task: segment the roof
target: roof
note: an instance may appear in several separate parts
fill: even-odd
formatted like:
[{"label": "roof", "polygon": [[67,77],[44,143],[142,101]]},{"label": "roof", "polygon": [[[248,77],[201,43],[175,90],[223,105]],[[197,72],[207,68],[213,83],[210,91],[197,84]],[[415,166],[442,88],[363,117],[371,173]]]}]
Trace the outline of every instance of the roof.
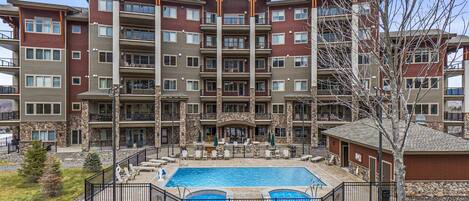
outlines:
[{"label": "roof", "polygon": [[80,12],[82,10],[75,8],[77,7],[72,7],[70,6],[57,4],[47,3],[36,2],[19,0],[7,0],[7,2],[15,6],[36,6],[46,8],[63,10],[70,11],[74,13],[76,12]]},{"label": "roof", "polygon": [[[413,30],[399,31],[395,31],[389,32],[391,38],[406,37],[412,37],[425,35],[431,37],[429,36],[434,36],[447,35],[447,37],[452,37],[456,36],[456,34],[444,31],[445,30],[437,29],[426,29],[422,30]],[[382,31],[381,36],[383,33]]]},{"label": "roof", "polygon": [[[406,153],[411,152],[415,153],[418,152],[438,152],[442,153],[449,152],[469,152],[469,140],[461,138],[424,126],[413,123],[411,123],[409,129],[404,149]],[[327,135],[338,138],[342,140],[349,141],[353,143],[360,144],[371,147],[375,149],[378,147],[379,139],[378,130],[375,123],[372,119],[367,118],[349,124],[336,127],[323,131]],[[383,126],[389,133],[391,130],[391,121],[388,119],[383,119]],[[391,148],[390,143],[383,137],[383,149],[384,149],[390,152]],[[400,124],[400,128],[405,128],[405,124],[403,120]]]},{"label": "roof", "polygon": [[465,46],[469,45],[469,36],[463,35],[459,35],[454,37],[449,40],[448,41],[448,45],[451,46]]},{"label": "roof", "polygon": [[271,1],[267,2],[267,5],[285,5],[302,4],[308,3],[311,1],[309,0],[269,0]]}]

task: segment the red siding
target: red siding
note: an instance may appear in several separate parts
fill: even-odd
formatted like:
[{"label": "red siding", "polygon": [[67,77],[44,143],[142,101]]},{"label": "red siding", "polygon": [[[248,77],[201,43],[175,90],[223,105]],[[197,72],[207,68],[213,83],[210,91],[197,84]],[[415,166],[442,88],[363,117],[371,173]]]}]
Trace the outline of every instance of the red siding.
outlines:
[{"label": "red siding", "polygon": [[98,11],[98,0],[90,0],[89,3],[89,17],[90,17],[89,21],[91,24],[95,22],[100,23],[98,24],[112,25],[112,12],[106,12]]},{"label": "red siding", "polygon": [[329,144],[329,151],[335,154],[339,155],[340,153],[340,140],[337,139],[329,136],[328,138]]},{"label": "red siding", "polygon": [[406,173],[406,179],[409,180],[469,180],[469,173],[468,169],[469,165],[469,155],[405,155]]},{"label": "red siding", "polygon": [[[196,5],[188,5],[173,3],[169,3],[169,2],[162,5],[165,6],[173,6],[177,7],[177,19],[167,18],[161,18],[162,20],[162,25],[161,25],[163,30],[170,30],[181,31],[183,30],[189,32],[200,32],[200,25],[201,21],[196,21],[186,20],[186,8],[190,8],[199,9],[201,10],[201,7]],[[204,16],[204,15],[201,11],[200,13],[200,17]]]},{"label": "red siding", "polygon": [[[369,166],[369,158],[370,156],[375,158],[379,157],[378,156],[377,150],[372,149],[362,146],[350,143],[349,146],[349,160],[353,162],[368,168]],[[387,153],[383,153],[383,160],[392,164],[393,164],[393,159],[392,155]],[[355,159],[355,155],[356,153],[361,155],[362,159],[361,162]]]},{"label": "red siding", "polygon": [[[22,46],[39,47],[60,48],[64,48],[65,46],[61,35],[57,34],[52,34],[30,33],[24,32],[24,37],[21,43]],[[52,18],[53,21],[60,21],[60,12],[58,11],[40,10],[28,8],[20,8],[22,13],[23,23],[25,26],[25,19],[33,19],[36,17],[43,17]],[[65,14],[64,17],[65,19]]]}]

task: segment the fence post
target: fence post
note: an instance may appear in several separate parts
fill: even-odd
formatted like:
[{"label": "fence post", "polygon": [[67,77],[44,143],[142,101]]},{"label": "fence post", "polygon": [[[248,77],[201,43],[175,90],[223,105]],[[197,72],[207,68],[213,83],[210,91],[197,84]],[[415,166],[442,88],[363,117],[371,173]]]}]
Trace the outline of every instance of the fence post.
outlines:
[{"label": "fence post", "polygon": [[156,150],[156,158],[159,159],[159,147],[157,147]]},{"label": "fence post", "polygon": [[232,150],[232,157],[235,158],[235,146],[233,143]]},{"label": "fence post", "polygon": [[335,188],[333,188],[332,193],[332,201],[335,201]]},{"label": "fence post", "polygon": [[342,201],[345,201],[345,186],[346,188],[345,183],[342,187]]},{"label": "fence post", "polygon": [[244,145],[243,148],[243,157],[246,158],[246,145]]},{"label": "fence post", "polygon": [[372,182],[369,182],[369,194],[370,192],[369,196],[369,200],[372,201],[372,193],[373,195],[372,190],[373,190],[372,187]]},{"label": "fence post", "polygon": [[137,153],[136,160],[137,160],[137,164],[134,165],[137,165],[139,164],[139,153]]},{"label": "fence post", "polygon": [[147,184],[149,185],[149,201],[152,201],[152,184],[151,183]]},{"label": "fence post", "polygon": [[104,180],[105,175],[105,171],[103,168],[102,173],[102,185],[104,185],[105,181],[104,182],[105,178]]},{"label": "fence post", "polygon": [[163,201],[166,201],[166,190],[164,190],[163,193]]}]

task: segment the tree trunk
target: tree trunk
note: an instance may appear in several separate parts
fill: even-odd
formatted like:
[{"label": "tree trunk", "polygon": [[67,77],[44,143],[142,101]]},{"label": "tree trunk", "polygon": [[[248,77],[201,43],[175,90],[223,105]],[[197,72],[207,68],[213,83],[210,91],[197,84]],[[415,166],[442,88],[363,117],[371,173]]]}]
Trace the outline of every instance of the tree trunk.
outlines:
[{"label": "tree trunk", "polygon": [[406,196],[405,191],[405,172],[404,159],[404,155],[402,150],[400,151],[396,150],[393,154],[394,162],[394,173],[396,185],[397,197],[397,201],[405,201]]}]

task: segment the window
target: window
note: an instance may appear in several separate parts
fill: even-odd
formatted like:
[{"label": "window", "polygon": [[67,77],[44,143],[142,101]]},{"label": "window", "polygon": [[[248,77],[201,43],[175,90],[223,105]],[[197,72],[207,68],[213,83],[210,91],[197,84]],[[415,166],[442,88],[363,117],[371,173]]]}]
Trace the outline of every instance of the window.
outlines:
[{"label": "window", "polygon": [[99,79],[98,88],[101,89],[110,89],[112,86],[112,78],[108,77],[100,77]]},{"label": "window", "polygon": [[209,92],[216,92],[216,81],[212,81],[208,80],[206,82],[206,91]]},{"label": "window", "polygon": [[308,18],[308,8],[296,8],[294,11],[294,20],[304,20]]},{"label": "window", "polygon": [[428,49],[418,49],[412,52],[407,55],[407,63],[426,63],[430,62],[434,63],[439,61],[439,55],[438,51],[432,51]]},{"label": "window", "polygon": [[368,29],[360,29],[358,33],[358,39],[361,40],[369,40],[371,35],[370,34],[370,30]]},{"label": "window", "polygon": [[50,18],[40,17],[36,17],[33,19],[27,19],[25,20],[26,28],[26,32],[39,33],[59,34],[61,33],[61,26],[59,21],[54,21]]},{"label": "window", "polygon": [[61,103],[34,103],[26,102],[26,106],[27,110],[26,111],[26,115],[60,115],[61,113]]},{"label": "window", "polygon": [[52,61],[61,61],[61,50],[57,49],[51,49],[33,48],[26,48],[26,60],[33,60]]},{"label": "window", "polygon": [[266,91],[265,82],[266,81],[256,81],[255,86],[256,93],[257,92],[264,92]]},{"label": "window", "polygon": [[273,103],[272,106],[272,112],[275,114],[283,114],[284,112],[284,104]]},{"label": "window", "polygon": [[32,140],[37,141],[56,141],[56,132],[54,131],[32,131]]},{"label": "window", "polygon": [[172,67],[176,67],[177,65],[177,59],[176,55],[163,55],[163,65],[165,66]]},{"label": "window", "polygon": [[186,90],[189,91],[199,91],[199,80],[187,80],[186,83]]},{"label": "window", "polygon": [[285,58],[283,57],[273,57],[272,60],[272,68],[284,68],[285,66]]},{"label": "window", "polygon": [[369,54],[365,53],[360,53],[362,54],[358,54],[358,64],[362,65],[369,64],[370,64],[370,59]]},{"label": "window", "polygon": [[195,21],[199,21],[200,19],[200,10],[198,9],[194,9],[188,8],[186,11],[186,19],[188,20]]},{"label": "window", "polygon": [[267,135],[268,131],[267,127],[263,126],[256,126],[255,129],[255,135],[258,136],[262,136]]},{"label": "window", "polygon": [[239,86],[237,82],[231,81],[224,81],[224,91],[227,92],[238,92],[238,86]]},{"label": "window", "polygon": [[112,12],[113,2],[112,4],[113,0],[99,0],[98,5],[98,11]]},{"label": "window", "polygon": [[369,90],[370,88],[370,79],[361,79],[361,83],[362,87],[366,90]]},{"label": "window", "polygon": [[437,78],[430,78],[431,88],[439,88],[439,79]]},{"label": "window", "polygon": [[383,82],[383,90],[388,91],[391,89],[390,80],[388,79],[384,79]]},{"label": "window", "polygon": [[177,9],[176,7],[168,6],[163,6],[163,17],[168,18],[177,18]]},{"label": "window", "polygon": [[272,13],[272,22],[286,21],[285,20],[285,11],[283,10],[273,10]]},{"label": "window", "polygon": [[112,37],[113,33],[112,26],[103,25],[99,25],[98,28],[98,36],[101,37]]},{"label": "window", "polygon": [[307,67],[308,65],[308,57],[306,56],[296,56],[294,59],[294,63],[295,61],[294,66],[297,67]]},{"label": "window", "polygon": [[71,78],[72,80],[72,85],[81,85],[81,77],[73,77]]},{"label": "window", "polygon": [[308,42],[308,32],[295,32],[294,35],[294,44],[303,44]]},{"label": "window", "polygon": [[81,109],[81,103],[79,102],[72,102],[72,111],[80,111]]},{"label": "window", "polygon": [[61,78],[60,76],[44,75],[26,75],[26,87],[29,88],[61,88]]},{"label": "window", "polygon": [[216,59],[214,58],[207,58],[206,61],[206,68],[209,69],[216,69],[217,65]]},{"label": "window", "polygon": [[81,58],[81,51],[72,51],[72,59],[76,60],[80,60]]},{"label": "window", "polygon": [[261,58],[256,58],[255,61],[255,69],[265,69],[265,59]]},{"label": "window", "polygon": [[262,104],[255,104],[255,114],[265,114],[266,112],[266,104],[264,103],[260,103]]},{"label": "window", "polygon": [[307,80],[295,80],[294,82],[295,86],[294,91],[307,91]]},{"label": "window", "polygon": [[99,58],[98,62],[101,63],[112,63],[113,55],[112,56],[112,51],[99,51]]},{"label": "window", "polygon": [[200,44],[200,34],[198,33],[186,33],[186,43],[189,44]]},{"label": "window", "polygon": [[357,5],[359,6],[358,10],[358,13],[364,15],[366,15],[370,13],[370,7],[369,3],[362,3]]},{"label": "window", "polygon": [[275,136],[280,137],[286,137],[286,129],[284,128],[275,128]]},{"label": "window", "polygon": [[217,105],[215,104],[207,103],[206,106],[206,113],[213,114],[213,113],[217,113]]},{"label": "window", "polygon": [[187,104],[188,112],[187,110],[188,114],[198,114],[199,112],[199,104],[195,103],[189,103]]},{"label": "window", "polygon": [[430,114],[435,115],[439,114],[438,113],[438,104],[430,104]]},{"label": "window", "polygon": [[409,113],[413,111],[411,110],[414,109],[414,113],[417,115],[438,115],[438,104],[430,104],[426,103],[428,104],[409,104],[407,105],[407,109]]},{"label": "window", "polygon": [[163,41],[166,42],[177,42],[177,34],[176,32],[168,31],[163,31]]},{"label": "window", "polygon": [[285,91],[285,81],[281,80],[273,80],[272,83],[272,91]]},{"label": "window", "polygon": [[177,80],[175,79],[167,79],[163,81],[165,82],[164,83],[163,90],[168,91],[176,91],[177,89]]},{"label": "window", "polygon": [[187,61],[186,66],[189,67],[194,68],[198,68],[199,66],[199,57],[195,56],[188,56],[186,57]]},{"label": "window", "polygon": [[72,29],[71,27],[72,33],[77,34],[81,34],[81,26],[79,25],[72,25]]},{"label": "window", "polygon": [[285,34],[283,33],[275,33],[273,34],[272,35],[272,45],[283,45],[285,42]]}]

